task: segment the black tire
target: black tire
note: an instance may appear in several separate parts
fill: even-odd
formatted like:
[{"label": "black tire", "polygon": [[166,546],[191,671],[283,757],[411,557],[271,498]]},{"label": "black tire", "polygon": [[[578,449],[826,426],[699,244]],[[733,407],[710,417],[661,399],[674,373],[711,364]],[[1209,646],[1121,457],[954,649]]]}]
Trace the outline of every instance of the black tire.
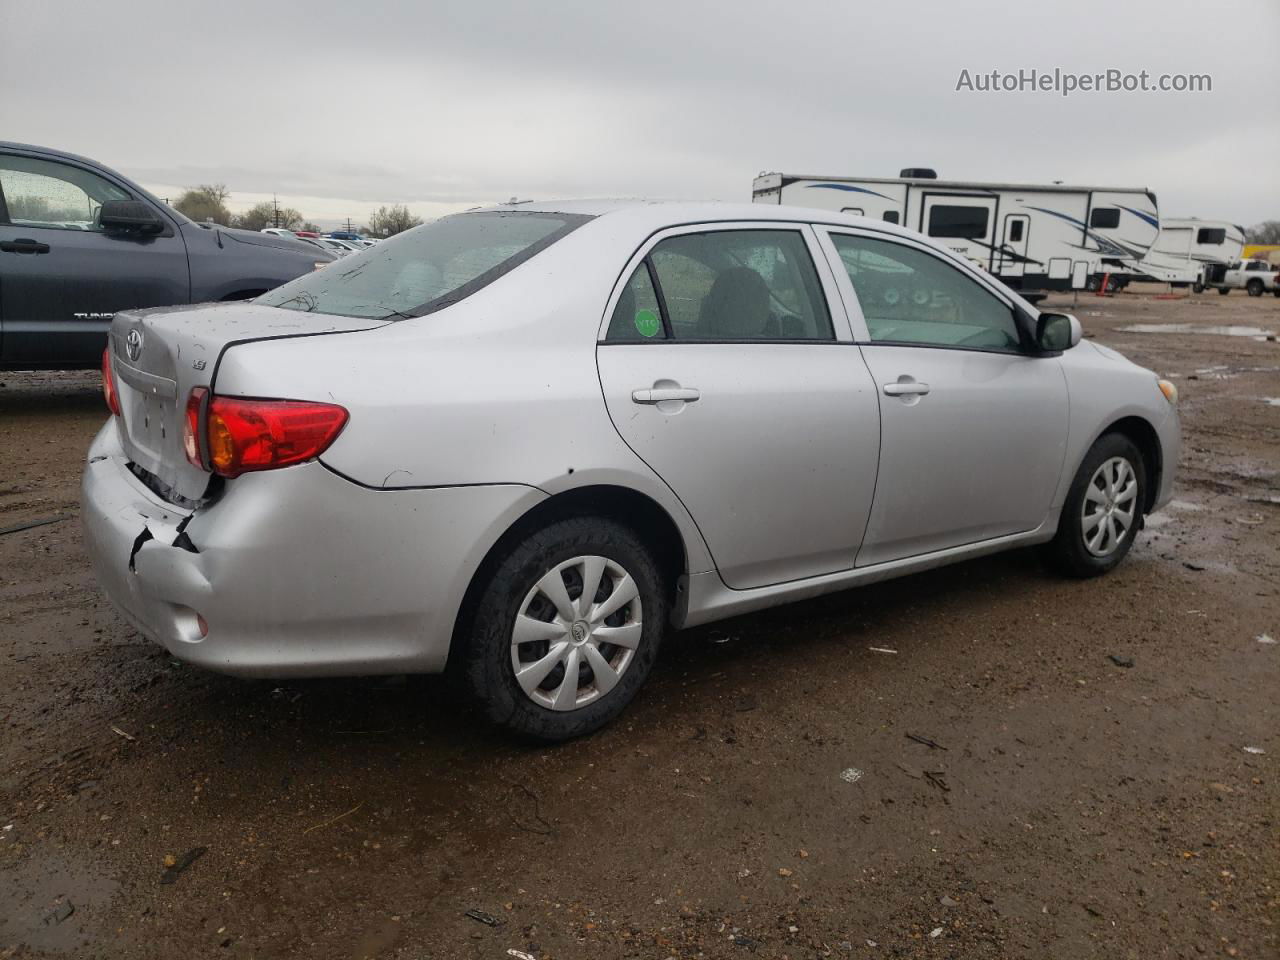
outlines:
[{"label": "black tire", "polygon": [[1263,281],[1257,278],[1250,279],[1246,286],[1247,293],[1251,297],[1260,297],[1264,291],[1264,285]]},{"label": "black tire", "polygon": [[1224,296],[1230,294],[1230,288],[1224,287],[1218,287],[1218,293]]},{"label": "black tire", "polygon": [[[509,549],[479,592],[463,642],[460,680],[481,704],[490,720],[526,740],[543,743],[560,742],[592,733],[610,722],[627,706],[649,674],[661,644],[670,601],[665,578],[649,547],[629,528],[600,517],[575,517],[554,522]],[[640,640],[613,688],[575,709],[559,711],[536,702],[517,682],[512,657],[513,629],[526,599],[540,579],[564,562],[594,555],[615,563],[637,583],[640,614]],[[572,583],[566,583],[567,594],[575,601],[582,591],[580,575],[575,596]],[[564,675],[563,664],[555,668],[544,684]],[[601,590],[616,588],[607,574],[601,579]],[[629,604],[621,609],[629,616],[636,610]],[[590,677],[589,666],[579,675]],[[620,649],[601,645],[617,654]]]},{"label": "black tire", "polygon": [[[1045,547],[1046,559],[1062,574],[1078,578],[1086,578],[1108,573],[1122,561],[1129,551],[1140,527],[1147,490],[1145,466],[1141,453],[1131,440],[1119,433],[1110,433],[1099,438],[1084,458],[1073,481],[1062,510],[1057,534]],[[1104,463],[1116,457],[1126,459],[1137,481],[1134,519],[1113,550],[1104,557],[1095,556],[1086,546],[1082,510],[1088,487],[1095,474]]]},{"label": "black tire", "polygon": [[1087,278],[1085,287],[1087,291],[1094,292],[1098,291],[1101,285],[1101,279],[1096,275],[1091,275]]},{"label": "black tire", "polygon": [[1280,283],[1273,290],[1273,295],[1278,298],[1280,298]]},{"label": "black tire", "polygon": [[1197,281],[1192,285],[1193,293],[1200,294],[1204,292],[1205,288],[1204,283]]}]

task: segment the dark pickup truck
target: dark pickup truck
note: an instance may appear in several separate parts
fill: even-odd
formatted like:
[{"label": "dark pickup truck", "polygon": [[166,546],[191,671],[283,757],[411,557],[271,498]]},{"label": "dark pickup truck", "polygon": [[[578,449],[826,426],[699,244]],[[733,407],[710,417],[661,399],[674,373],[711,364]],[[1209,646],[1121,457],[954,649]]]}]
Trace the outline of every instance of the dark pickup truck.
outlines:
[{"label": "dark pickup truck", "polygon": [[93,161],[52,149],[0,141],[0,369],[54,369],[98,366],[113,315],[123,309],[251,298],[333,260],[333,256],[301,241],[191,221],[121,175]]}]

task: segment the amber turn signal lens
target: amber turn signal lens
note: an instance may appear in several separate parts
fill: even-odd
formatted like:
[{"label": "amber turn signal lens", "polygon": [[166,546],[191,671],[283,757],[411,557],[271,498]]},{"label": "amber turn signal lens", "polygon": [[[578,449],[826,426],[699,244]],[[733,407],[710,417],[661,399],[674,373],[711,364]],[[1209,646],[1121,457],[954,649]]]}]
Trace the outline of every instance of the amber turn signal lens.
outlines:
[{"label": "amber turn signal lens", "polygon": [[1178,399],[1178,392],[1176,387],[1172,382],[1162,379],[1158,381],[1158,387],[1166,399],[1171,404],[1176,404]]}]

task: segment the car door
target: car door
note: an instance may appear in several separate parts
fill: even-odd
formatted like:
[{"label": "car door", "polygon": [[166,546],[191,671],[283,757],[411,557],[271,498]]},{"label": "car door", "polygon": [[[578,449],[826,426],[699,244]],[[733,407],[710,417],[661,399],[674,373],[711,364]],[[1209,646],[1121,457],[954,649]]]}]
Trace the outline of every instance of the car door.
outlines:
[{"label": "car door", "polygon": [[750,588],[852,568],[865,527],[875,483],[879,422],[874,386],[852,343],[829,267],[816,255],[816,237],[807,225],[767,222],[684,227],[661,233],[645,244],[622,273],[600,333],[597,360],[604,396],[613,423],[628,445],[665,481],[686,506],[706,540],[723,581],[732,588]]},{"label": "car door", "polygon": [[857,564],[861,566],[897,560],[1036,529],[1045,520],[1063,468],[1068,422],[1067,386],[1058,358],[1033,355],[1024,348],[1025,338],[1008,297],[974,270],[908,238],[833,228],[824,232],[824,245],[856,309],[849,311],[860,350],[879,392],[881,424],[880,464],[875,497]]},{"label": "car door", "polygon": [[6,365],[55,366],[93,365],[100,361],[112,315],[121,309],[186,303],[191,293],[185,242],[168,215],[162,216],[166,227],[160,234],[144,236],[104,232],[96,216],[104,201],[136,199],[125,187],[83,166],[14,152],[0,154],[0,358]]}]

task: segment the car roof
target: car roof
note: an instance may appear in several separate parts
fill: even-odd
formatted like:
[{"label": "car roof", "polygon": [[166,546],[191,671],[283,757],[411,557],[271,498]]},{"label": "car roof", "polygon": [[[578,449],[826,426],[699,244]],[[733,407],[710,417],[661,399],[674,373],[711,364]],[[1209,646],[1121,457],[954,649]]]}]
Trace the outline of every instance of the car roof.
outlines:
[{"label": "car roof", "polygon": [[709,222],[775,221],[870,227],[880,231],[918,238],[918,234],[883,220],[806,207],[751,202],[629,199],[582,199],[576,200],[511,203],[471,210],[466,213],[503,212],[555,213],[583,215],[615,221],[627,220],[631,225],[652,231],[675,225]]}]

